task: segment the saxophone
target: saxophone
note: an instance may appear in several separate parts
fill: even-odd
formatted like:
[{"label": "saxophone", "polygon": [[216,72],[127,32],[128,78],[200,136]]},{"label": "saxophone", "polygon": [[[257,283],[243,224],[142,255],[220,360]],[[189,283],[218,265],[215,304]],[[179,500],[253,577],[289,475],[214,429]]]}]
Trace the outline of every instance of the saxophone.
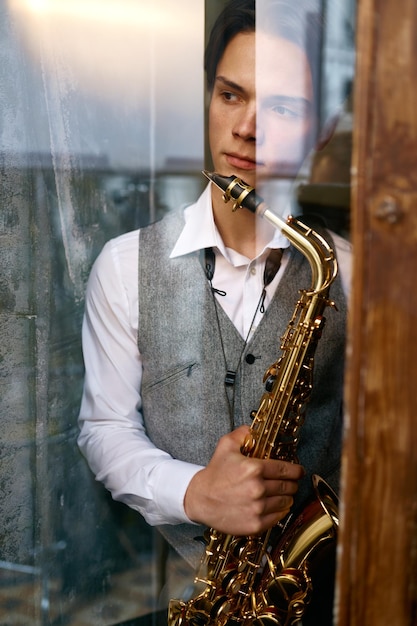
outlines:
[{"label": "saxophone", "polygon": [[[188,601],[170,600],[168,612],[168,626],[299,626],[314,592],[309,564],[324,546],[335,543],[338,525],[338,504],[336,496],[324,480],[315,474],[313,478],[315,497],[294,520],[290,514],[287,520],[257,536],[234,536],[222,533],[212,528],[205,532],[206,545],[196,577],[194,595]],[[309,290],[300,290],[300,296],[281,342],[281,357],[266,370],[264,377],[265,388],[249,432],[241,448],[243,454],[251,457],[281,459],[297,463],[297,446],[306,408],[312,388],[312,374],[315,350],[325,322],[323,312],[326,306],[336,306],[328,297],[329,288],[337,273],[337,264],[333,251],[320,235],[293,217],[283,220],[269,209],[253,188],[235,176],[227,177],[204,171],[205,175],[224,192],[223,201],[233,200],[233,210],[244,207],[261,216],[280,229],[293,245],[303,253],[311,266],[312,284]]]}]

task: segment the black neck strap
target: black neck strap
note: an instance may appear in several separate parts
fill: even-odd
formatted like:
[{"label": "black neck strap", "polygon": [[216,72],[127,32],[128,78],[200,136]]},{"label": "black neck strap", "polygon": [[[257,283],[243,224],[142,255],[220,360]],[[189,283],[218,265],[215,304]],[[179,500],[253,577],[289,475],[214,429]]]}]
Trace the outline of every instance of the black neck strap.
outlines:
[{"label": "black neck strap", "polygon": [[[263,288],[267,287],[272,281],[276,275],[280,267],[282,258],[283,250],[278,248],[279,249],[271,249],[265,263],[263,279]],[[212,284],[215,270],[215,254],[213,248],[211,247],[200,250],[200,260],[206,275],[207,280]],[[224,291],[217,290],[212,287],[213,291],[221,295],[226,295]]]}]

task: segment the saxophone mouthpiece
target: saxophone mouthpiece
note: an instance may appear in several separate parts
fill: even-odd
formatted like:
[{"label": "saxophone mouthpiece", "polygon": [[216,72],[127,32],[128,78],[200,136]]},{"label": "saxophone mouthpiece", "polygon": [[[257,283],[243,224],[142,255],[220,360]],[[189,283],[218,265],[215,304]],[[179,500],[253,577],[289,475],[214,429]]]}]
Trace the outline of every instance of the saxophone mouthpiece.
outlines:
[{"label": "saxophone mouthpiece", "polygon": [[255,189],[236,176],[225,176],[214,172],[210,172],[203,170],[203,174],[212,182],[223,191],[223,199],[226,204],[230,199],[234,200],[232,211],[235,211],[239,208],[245,208],[256,214],[257,207],[264,201],[261,197],[256,194]]},{"label": "saxophone mouthpiece", "polygon": [[206,170],[202,170],[203,175],[211,181],[214,182],[213,177],[214,179],[214,174]]},{"label": "saxophone mouthpiece", "polygon": [[211,172],[204,170],[201,172],[212,182],[217,186],[224,191],[229,185],[235,177],[233,176],[228,177],[221,175],[216,172]]}]

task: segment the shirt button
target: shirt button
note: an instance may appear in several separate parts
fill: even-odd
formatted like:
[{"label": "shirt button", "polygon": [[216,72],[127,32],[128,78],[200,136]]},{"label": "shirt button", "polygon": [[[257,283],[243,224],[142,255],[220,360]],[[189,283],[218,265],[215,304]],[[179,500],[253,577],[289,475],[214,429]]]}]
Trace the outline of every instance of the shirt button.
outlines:
[{"label": "shirt button", "polygon": [[257,271],[255,266],[252,266],[250,269],[250,273],[252,276],[256,275],[256,271]]}]

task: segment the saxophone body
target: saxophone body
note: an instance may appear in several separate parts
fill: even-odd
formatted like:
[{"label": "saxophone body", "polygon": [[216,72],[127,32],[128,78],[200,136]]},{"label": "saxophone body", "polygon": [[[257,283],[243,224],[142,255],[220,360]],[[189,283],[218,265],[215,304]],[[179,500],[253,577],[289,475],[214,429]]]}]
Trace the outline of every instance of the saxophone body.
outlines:
[{"label": "saxophone body", "polygon": [[[206,532],[206,545],[196,577],[194,595],[188,600],[171,600],[169,605],[168,626],[299,626],[314,593],[310,564],[323,547],[335,541],[338,527],[338,508],[337,497],[321,477],[313,476],[315,497],[294,520],[290,515],[284,523],[255,536],[231,536],[210,528]],[[297,447],[313,383],[314,354],[325,323],[324,309],[335,304],[329,300],[329,288],[337,273],[337,265],[333,251],[321,236],[303,223],[291,217],[284,221],[270,210],[252,188],[238,178],[203,172],[207,177],[224,191],[224,201],[234,200],[233,210],[244,207],[264,217],[283,233],[306,257],[311,267],[312,283],[309,289],[301,290],[293,315],[281,340],[281,353],[277,361],[268,368],[264,376],[265,389],[256,412],[248,435],[241,448],[242,453],[251,457],[280,459],[298,463]]]}]

